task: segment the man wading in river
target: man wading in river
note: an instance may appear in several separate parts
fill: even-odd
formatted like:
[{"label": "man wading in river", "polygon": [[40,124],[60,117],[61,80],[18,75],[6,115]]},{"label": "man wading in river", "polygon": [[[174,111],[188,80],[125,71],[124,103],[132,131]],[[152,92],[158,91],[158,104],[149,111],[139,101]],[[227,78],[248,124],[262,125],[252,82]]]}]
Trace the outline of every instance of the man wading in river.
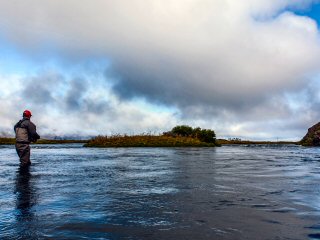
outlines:
[{"label": "man wading in river", "polygon": [[16,135],[16,143],[15,145],[17,153],[20,159],[20,166],[24,167],[27,166],[31,165],[30,156],[30,143],[32,142],[36,142],[40,137],[36,131],[36,126],[30,120],[30,119],[32,115],[30,111],[26,109],[23,113],[23,119],[22,119],[14,126],[14,130]]}]

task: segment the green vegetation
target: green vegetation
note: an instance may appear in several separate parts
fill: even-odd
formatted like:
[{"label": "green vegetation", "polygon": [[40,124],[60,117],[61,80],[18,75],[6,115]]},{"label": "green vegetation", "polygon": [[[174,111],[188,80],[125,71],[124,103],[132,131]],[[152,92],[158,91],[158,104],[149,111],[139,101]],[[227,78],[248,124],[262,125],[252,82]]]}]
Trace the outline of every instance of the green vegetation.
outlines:
[{"label": "green vegetation", "polygon": [[15,138],[0,138],[0,145],[10,145],[15,144]]},{"label": "green vegetation", "polygon": [[183,137],[189,137],[194,138],[206,143],[215,143],[216,139],[216,136],[214,131],[209,129],[201,129],[200,127],[194,128],[191,127],[186,125],[175,126],[171,131],[167,132],[165,132],[164,135],[169,136],[178,137],[176,136]]},{"label": "green vegetation", "polygon": [[125,135],[103,136],[98,136],[90,140],[84,147],[214,147],[219,145],[216,143],[215,134],[213,130],[197,128],[193,129],[194,128],[184,125],[174,127],[171,131],[163,133],[162,135],[152,135],[144,134],[131,136]]}]

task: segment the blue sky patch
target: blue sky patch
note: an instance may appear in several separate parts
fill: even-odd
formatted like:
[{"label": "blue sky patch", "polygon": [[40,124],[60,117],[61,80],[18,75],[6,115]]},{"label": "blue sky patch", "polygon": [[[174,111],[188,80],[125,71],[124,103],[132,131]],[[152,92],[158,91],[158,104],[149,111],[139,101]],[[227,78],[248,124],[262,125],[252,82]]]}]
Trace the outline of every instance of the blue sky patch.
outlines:
[{"label": "blue sky patch", "polygon": [[298,15],[305,16],[309,17],[315,20],[316,21],[318,26],[320,26],[320,3],[318,0],[317,2],[313,4],[307,8],[301,9],[286,9],[293,12]]}]

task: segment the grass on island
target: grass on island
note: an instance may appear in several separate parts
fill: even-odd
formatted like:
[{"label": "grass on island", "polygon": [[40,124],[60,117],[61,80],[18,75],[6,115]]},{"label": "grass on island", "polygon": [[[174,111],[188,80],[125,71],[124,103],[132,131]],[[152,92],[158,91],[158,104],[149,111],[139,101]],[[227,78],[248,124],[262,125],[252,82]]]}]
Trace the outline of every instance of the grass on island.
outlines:
[{"label": "grass on island", "polygon": [[176,136],[166,136],[162,135],[158,136],[152,135],[136,135],[132,136],[122,135],[115,135],[113,136],[98,136],[92,139],[86,144],[83,146],[88,147],[213,147],[217,146],[216,143],[209,143],[203,142],[198,139],[190,137]]},{"label": "grass on island", "polygon": [[202,129],[199,127],[195,128],[185,125],[181,125],[173,128],[171,131],[165,132],[161,135],[155,135],[145,134],[129,136],[127,135],[100,136],[91,139],[88,143],[83,146],[87,147],[214,147],[219,145],[216,142],[216,136],[213,130],[207,129]]},{"label": "grass on island", "polygon": [[15,144],[16,141],[15,138],[0,138],[0,145],[10,145]]}]

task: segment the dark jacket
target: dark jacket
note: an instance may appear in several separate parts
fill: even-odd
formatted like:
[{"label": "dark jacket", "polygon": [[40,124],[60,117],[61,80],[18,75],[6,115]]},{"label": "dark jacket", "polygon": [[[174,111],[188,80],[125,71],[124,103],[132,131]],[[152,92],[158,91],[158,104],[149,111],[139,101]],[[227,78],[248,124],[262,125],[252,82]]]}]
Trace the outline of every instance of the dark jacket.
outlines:
[{"label": "dark jacket", "polygon": [[17,123],[15,124],[14,129],[16,136],[16,142],[19,143],[25,143],[36,142],[40,137],[36,131],[36,126],[31,122],[29,118],[24,117],[24,118]]}]

